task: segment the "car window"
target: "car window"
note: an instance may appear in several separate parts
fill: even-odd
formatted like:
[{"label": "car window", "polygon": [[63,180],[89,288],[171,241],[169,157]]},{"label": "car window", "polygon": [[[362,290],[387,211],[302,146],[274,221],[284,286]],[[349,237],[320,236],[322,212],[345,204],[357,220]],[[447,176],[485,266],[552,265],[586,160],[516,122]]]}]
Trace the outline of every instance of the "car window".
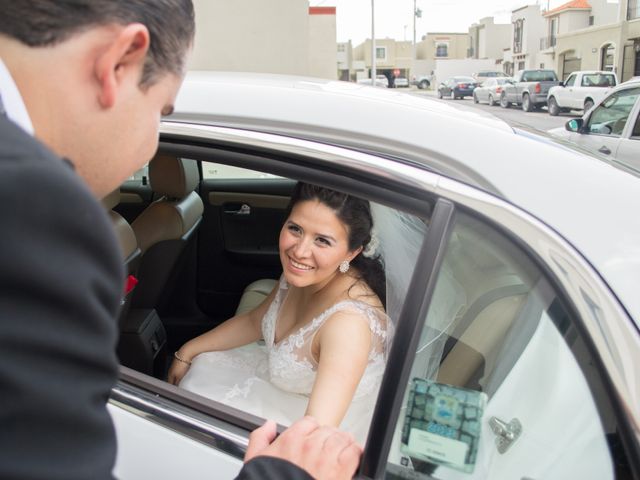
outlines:
[{"label": "car window", "polygon": [[621,135],[624,129],[628,117],[640,93],[640,88],[631,88],[614,93],[605,99],[593,112],[589,118],[587,125],[587,133],[605,135]]},{"label": "car window", "polygon": [[616,79],[613,74],[601,73],[595,73],[593,74],[587,74],[583,75],[582,80],[582,86],[608,87],[615,86],[616,84]]},{"label": "car window", "polygon": [[523,74],[523,81],[528,82],[555,81],[556,81],[557,77],[554,71],[550,70],[538,70],[534,71],[530,71]]},{"label": "car window", "polygon": [[271,174],[243,168],[216,163],[203,161],[202,164],[202,173],[203,179],[248,179],[252,178],[269,179],[281,179],[281,177]]},{"label": "car window", "polygon": [[388,478],[461,479],[590,478],[613,479],[616,466],[626,461],[620,452],[613,415],[591,358],[561,297],[534,262],[515,244],[499,232],[471,217],[459,214],[450,238],[420,338],[391,447],[387,465]]},{"label": "car window", "polygon": [[565,86],[573,86],[575,82],[576,78],[576,76],[574,75],[570,75],[567,79],[565,83]]}]

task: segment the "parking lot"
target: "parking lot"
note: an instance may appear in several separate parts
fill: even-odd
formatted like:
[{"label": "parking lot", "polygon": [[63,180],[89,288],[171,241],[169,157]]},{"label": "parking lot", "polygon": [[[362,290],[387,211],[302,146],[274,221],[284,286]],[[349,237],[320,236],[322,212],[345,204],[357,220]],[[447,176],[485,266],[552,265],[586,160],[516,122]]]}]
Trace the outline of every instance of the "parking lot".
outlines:
[{"label": "parking lot", "polygon": [[480,109],[497,117],[512,125],[526,125],[543,131],[563,126],[569,119],[581,116],[582,112],[574,110],[571,114],[563,113],[555,117],[550,116],[547,112],[546,107],[539,111],[529,112],[525,112],[520,108],[513,106],[507,109],[496,106],[490,106],[485,103],[474,104],[473,100],[470,96],[463,99],[454,100],[446,99],[437,99],[436,91],[432,90],[427,90],[411,89],[409,93],[418,96],[426,96],[432,98],[437,101],[453,105],[460,108]]}]

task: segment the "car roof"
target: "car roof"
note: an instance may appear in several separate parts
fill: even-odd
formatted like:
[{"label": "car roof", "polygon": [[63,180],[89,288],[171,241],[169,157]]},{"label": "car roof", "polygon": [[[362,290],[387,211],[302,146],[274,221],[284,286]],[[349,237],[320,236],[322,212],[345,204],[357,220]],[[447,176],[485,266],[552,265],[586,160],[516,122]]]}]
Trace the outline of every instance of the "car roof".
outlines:
[{"label": "car roof", "polygon": [[521,128],[512,128],[501,120],[477,110],[471,111],[425,97],[353,83],[310,78],[262,74],[190,72],[176,102],[175,113],[169,119],[245,129],[309,139],[397,158],[420,165],[493,194],[532,214],[555,230],[582,252],[612,287],[632,316],[640,323],[640,296],[636,293],[640,274],[640,216],[636,214],[640,199],[640,179],[630,173],[600,159],[574,150],[548,135]]}]

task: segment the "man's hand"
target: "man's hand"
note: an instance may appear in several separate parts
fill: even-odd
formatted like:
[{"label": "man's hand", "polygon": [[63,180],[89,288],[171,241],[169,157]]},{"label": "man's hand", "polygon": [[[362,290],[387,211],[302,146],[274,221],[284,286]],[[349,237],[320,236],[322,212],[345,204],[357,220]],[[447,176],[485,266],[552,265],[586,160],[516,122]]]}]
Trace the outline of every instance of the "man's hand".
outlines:
[{"label": "man's hand", "polygon": [[314,418],[308,416],[296,422],[276,438],[276,425],[274,421],[269,421],[251,433],[245,459],[245,463],[257,456],[271,456],[286,460],[299,466],[316,479],[351,479],[358,465],[362,450],[350,433],[344,432],[332,427],[320,426]]}]

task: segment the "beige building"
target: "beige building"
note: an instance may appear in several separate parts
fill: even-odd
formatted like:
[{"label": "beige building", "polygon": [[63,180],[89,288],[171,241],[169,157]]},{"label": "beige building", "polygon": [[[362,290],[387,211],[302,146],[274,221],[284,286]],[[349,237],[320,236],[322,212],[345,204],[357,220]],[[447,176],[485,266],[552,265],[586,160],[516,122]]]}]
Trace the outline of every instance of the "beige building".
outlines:
[{"label": "beige building", "polygon": [[[376,39],[375,43],[376,53],[376,70],[377,74],[385,75],[391,83],[393,77],[400,76],[408,78],[411,73],[413,48],[412,47],[412,42],[406,41],[398,41],[388,38],[383,39]],[[353,48],[352,53],[352,67],[355,75],[351,74],[350,79],[369,78],[372,65],[372,47],[371,40],[367,39],[365,42]]]},{"label": "beige building", "polygon": [[315,77],[331,79],[337,79],[336,63],[337,38],[336,25],[336,7],[309,7],[309,41],[308,74]]},{"label": "beige building", "polygon": [[544,14],[547,24],[547,35],[543,40],[545,48],[542,53],[553,60],[556,70],[561,78],[566,78],[573,70],[606,70],[616,72],[621,82],[640,74],[640,4],[635,0],[622,0],[618,3],[610,3],[606,0],[573,0]]},{"label": "beige building", "polygon": [[621,24],[620,45],[619,50],[621,53],[616,64],[619,72],[618,74],[621,80],[626,80],[634,76],[640,76],[640,2],[637,0],[620,0],[620,16]]},{"label": "beige building", "polygon": [[511,45],[509,50],[505,50],[503,54],[503,67],[505,72],[512,75],[519,70],[551,67],[539,61],[538,54],[540,51],[540,38],[544,37],[545,27],[545,21],[541,14],[539,5],[527,5],[512,11],[511,19],[512,23]]},{"label": "beige building", "polygon": [[621,25],[619,19],[619,4],[613,4],[605,0],[573,0],[543,14],[546,21],[545,36],[541,38],[541,56],[546,57],[545,63],[551,63],[561,79],[566,79],[571,72],[578,70],[600,70],[617,71],[616,64],[617,50],[616,46],[620,44]]},{"label": "beige building", "polygon": [[482,59],[497,59],[502,63],[504,49],[509,45],[511,37],[512,28],[512,24],[495,24],[493,17],[487,17],[481,19],[477,24],[473,24],[469,29],[469,45],[467,53],[467,58]]},{"label": "beige building", "polygon": [[196,32],[195,47],[188,68],[194,70],[240,71],[318,76],[333,79],[337,77],[336,61],[336,7],[309,7],[308,0],[233,0],[194,0],[196,16]]},{"label": "beige building", "polygon": [[436,32],[428,33],[416,46],[418,60],[447,59],[462,59],[467,58],[467,52],[469,41],[468,33],[445,33]]}]

